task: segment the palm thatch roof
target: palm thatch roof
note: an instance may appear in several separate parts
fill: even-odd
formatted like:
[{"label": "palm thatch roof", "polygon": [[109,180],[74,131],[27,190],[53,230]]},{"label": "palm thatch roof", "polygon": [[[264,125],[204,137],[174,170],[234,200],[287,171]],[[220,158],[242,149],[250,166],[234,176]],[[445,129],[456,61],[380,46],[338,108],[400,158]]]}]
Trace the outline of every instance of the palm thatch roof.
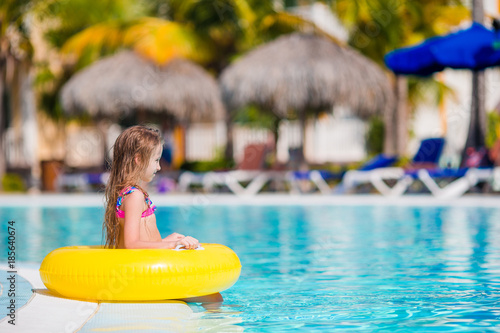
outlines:
[{"label": "palm thatch roof", "polygon": [[74,75],[63,87],[61,93],[61,100],[63,108],[69,114],[87,112],[92,116],[101,116],[115,118],[126,116],[133,112],[140,110],[158,113],[166,113],[181,121],[209,121],[223,119],[225,114],[224,108],[217,83],[203,68],[185,59],[175,59],[164,66],[160,67],[131,51],[122,51],[114,55],[98,61]]},{"label": "palm thatch roof", "polygon": [[293,33],[279,38],[252,51],[225,69],[220,78],[222,96],[228,109],[233,111],[250,103],[272,111],[281,118],[289,117],[289,112],[324,111],[336,105],[348,107],[359,116],[364,118],[393,107],[394,99],[390,83],[386,74],[378,65],[351,48],[339,45],[324,37],[299,33]]}]

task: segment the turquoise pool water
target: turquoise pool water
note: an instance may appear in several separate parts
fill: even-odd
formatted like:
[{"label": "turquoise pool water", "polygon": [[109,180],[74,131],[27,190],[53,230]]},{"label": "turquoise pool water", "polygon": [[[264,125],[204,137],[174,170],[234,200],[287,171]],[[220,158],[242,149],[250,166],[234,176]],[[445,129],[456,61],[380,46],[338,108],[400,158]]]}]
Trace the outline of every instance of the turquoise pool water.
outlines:
[{"label": "turquoise pool water", "polygon": [[[292,206],[217,205],[213,206],[160,207],[157,211],[158,226],[163,236],[173,231],[196,236],[202,241],[226,244],[238,254],[243,264],[242,274],[236,285],[223,293],[225,300],[220,312],[206,312],[206,318],[238,318],[245,332],[442,332],[500,332],[500,208],[482,207],[436,207],[332,205]],[[16,220],[18,250],[16,259],[20,262],[40,262],[49,251],[60,246],[100,244],[101,240],[101,220],[103,212],[101,207],[29,208],[0,208],[2,220],[0,244],[1,264],[6,262],[7,220]]]}]

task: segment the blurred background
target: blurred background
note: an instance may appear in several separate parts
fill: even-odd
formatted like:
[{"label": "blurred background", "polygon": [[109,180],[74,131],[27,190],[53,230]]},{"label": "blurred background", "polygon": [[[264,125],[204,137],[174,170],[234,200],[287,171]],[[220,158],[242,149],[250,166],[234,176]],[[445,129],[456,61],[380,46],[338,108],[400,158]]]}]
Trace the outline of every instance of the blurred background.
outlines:
[{"label": "blurred background", "polygon": [[99,0],[5,0],[0,6],[0,192],[24,192],[101,191],[114,141],[123,129],[134,124],[148,124],[161,130],[165,140],[161,174],[155,185],[159,192],[174,191],[182,171],[203,172],[238,168],[245,159],[245,147],[262,145],[270,152],[258,167],[271,170],[321,169],[335,171],[355,168],[380,152],[405,158],[413,155],[424,138],[445,138],[446,144],[439,162],[442,167],[457,168],[462,164],[465,147],[493,147],[500,134],[500,71],[493,65],[483,70],[443,68],[439,71],[417,75],[400,75],[386,66],[385,57],[391,51],[420,43],[433,36],[449,34],[467,28],[475,20],[496,33],[500,16],[500,0],[473,1],[443,0],[424,1],[366,0],[354,1],[234,0]]}]

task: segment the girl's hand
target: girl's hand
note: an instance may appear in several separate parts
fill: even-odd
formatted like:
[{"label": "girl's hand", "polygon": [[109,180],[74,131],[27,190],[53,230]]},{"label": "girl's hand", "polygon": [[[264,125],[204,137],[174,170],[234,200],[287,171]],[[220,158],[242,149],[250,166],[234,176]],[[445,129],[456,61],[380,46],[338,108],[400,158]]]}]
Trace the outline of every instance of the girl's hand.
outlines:
[{"label": "girl's hand", "polygon": [[199,245],[199,244],[198,240],[190,236],[187,236],[177,241],[176,245],[182,245],[187,249],[196,249]]},{"label": "girl's hand", "polygon": [[162,240],[164,241],[171,242],[175,242],[180,240],[184,238],[185,236],[181,234],[177,233],[173,233]]}]

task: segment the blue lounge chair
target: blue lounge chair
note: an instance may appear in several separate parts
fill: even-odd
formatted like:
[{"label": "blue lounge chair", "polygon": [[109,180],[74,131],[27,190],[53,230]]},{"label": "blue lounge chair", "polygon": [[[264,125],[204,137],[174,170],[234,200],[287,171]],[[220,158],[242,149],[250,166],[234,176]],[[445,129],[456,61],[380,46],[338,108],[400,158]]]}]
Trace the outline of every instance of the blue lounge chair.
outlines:
[{"label": "blue lounge chair", "polygon": [[[427,170],[423,169],[417,171],[417,176],[433,195],[440,198],[453,198],[458,197],[464,194],[477,184],[486,181],[491,182],[494,186],[495,175],[492,161],[488,157],[488,151],[485,146],[478,150],[472,148],[467,156],[462,162],[462,167],[457,169],[441,169]],[[449,183],[443,187],[439,186],[436,180],[447,180],[452,179]]]},{"label": "blue lounge chair", "polygon": [[[412,159],[408,166],[404,168],[398,167],[386,167],[376,168],[369,170],[354,170],[346,172],[342,181],[344,191],[349,191],[359,184],[368,183],[372,185],[382,194],[388,196],[398,196],[403,194],[418,176],[418,170],[432,170],[438,168],[438,163],[444,147],[445,141],[443,138],[429,138],[421,141],[419,149]],[[392,186],[387,185],[388,180],[394,180],[396,184]]]},{"label": "blue lounge chair", "polygon": [[[300,193],[300,187],[298,183],[305,180],[311,181],[319,190],[323,194],[332,194],[332,189],[328,184],[327,180],[343,179],[346,173],[352,172],[354,170],[336,173],[323,170],[308,170],[306,171],[293,171],[288,174],[288,181],[290,185],[292,193]],[[393,165],[397,161],[397,157],[383,154],[379,154],[365,163],[360,167],[354,171],[364,172]],[[343,186],[342,181],[333,189],[335,193],[343,193]]]},{"label": "blue lounge chair", "polygon": [[[426,169],[418,170],[417,176],[433,195],[440,198],[455,198],[464,194],[478,183],[493,180],[494,172],[494,168],[461,168],[457,169],[449,169],[427,170]],[[441,179],[445,178],[456,178],[444,187],[440,187],[436,181],[436,179]]]}]

